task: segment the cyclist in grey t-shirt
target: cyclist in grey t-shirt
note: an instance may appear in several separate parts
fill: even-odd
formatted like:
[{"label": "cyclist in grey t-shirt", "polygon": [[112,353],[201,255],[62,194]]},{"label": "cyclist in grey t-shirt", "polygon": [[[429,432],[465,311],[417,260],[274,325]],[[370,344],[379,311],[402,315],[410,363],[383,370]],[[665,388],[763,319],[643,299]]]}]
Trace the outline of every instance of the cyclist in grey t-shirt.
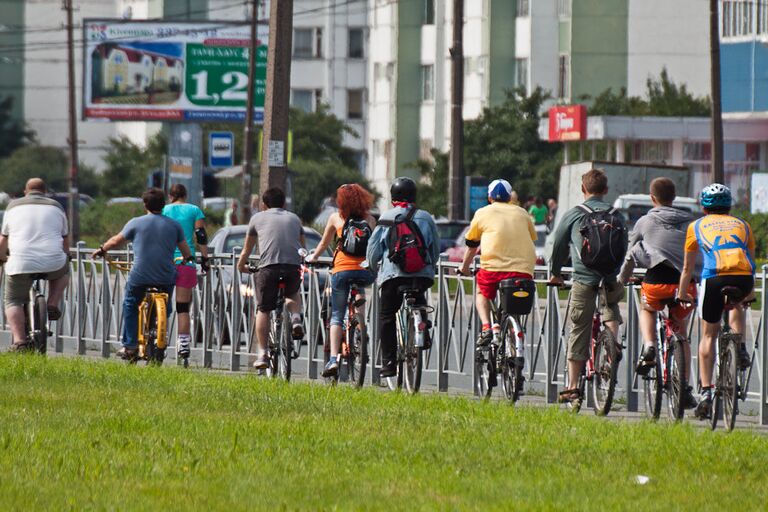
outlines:
[{"label": "cyclist in grey t-shirt", "polygon": [[270,188],[262,196],[262,211],[254,214],[250,221],[243,248],[238,261],[238,269],[244,273],[248,273],[248,259],[254,247],[258,243],[260,257],[258,274],[256,275],[255,296],[258,311],[256,317],[256,334],[259,347],[259,356],[253,366],[257,369],[263,369],[268,367],[268,356],[266,352],[269,334],[269,322],[270,312],[276,308],[279,281],[282,277],[285,287],[286,306],[291,314],[293,339],[301,339],[304,335],[301,314],[302,307],[300,294],[301,278],[301,258],[298,250],[306,245],[300,219],[293,213],[284,210],[285,198],[283,191],[278,188]]}]

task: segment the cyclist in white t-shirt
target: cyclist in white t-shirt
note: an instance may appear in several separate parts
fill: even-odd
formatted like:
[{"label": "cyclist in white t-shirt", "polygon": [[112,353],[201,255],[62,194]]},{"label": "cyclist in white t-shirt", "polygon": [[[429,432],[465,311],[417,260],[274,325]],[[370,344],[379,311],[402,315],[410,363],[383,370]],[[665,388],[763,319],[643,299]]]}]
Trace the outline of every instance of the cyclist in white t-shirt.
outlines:
[{"label": "cyclist in white t-shirt", "polygon": [[58,305],[68,282],[68,226],[65,212],[58,202],[45,196],[46,186],[42,179],[32,177],[26,184],[24,197],[12,201],[6,209],[0,233],[0,264],[5,266],[6,281],[4,297],[5,311],[13,337],[12,350],[28,349],[31,342],[27,339],[25,325],[25,305],[29,302],[33,274],[46,274],[49,281],[48,316],[49,320],[57,320],[61,314]]}]

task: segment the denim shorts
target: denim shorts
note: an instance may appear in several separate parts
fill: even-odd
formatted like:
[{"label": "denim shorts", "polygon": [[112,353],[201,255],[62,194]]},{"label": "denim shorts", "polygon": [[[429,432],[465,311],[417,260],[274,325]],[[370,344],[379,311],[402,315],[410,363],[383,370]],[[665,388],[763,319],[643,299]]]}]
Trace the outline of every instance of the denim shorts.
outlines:
[{"label": "denim shorts", "polygon": [[[370,271],[366,270],[351,270],[333,273],[331,277],[332,295],[332,311],[330,325],[343,326],[348,304],[347,300],[349,293],[351,281],[357,281],[367,286],[373,283],[374,277]],[[360,288],[359,291],[364,294],[364,289]]]}]

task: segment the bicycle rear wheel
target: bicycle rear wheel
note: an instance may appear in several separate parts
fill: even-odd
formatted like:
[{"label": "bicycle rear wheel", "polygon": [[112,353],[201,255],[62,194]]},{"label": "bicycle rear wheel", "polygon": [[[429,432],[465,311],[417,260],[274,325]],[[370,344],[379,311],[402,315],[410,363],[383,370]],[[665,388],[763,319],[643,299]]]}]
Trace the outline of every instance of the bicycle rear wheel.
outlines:
[{"label": "bicycle rear wheel", "polygon": [[492,347],[490,345],[486,347],[481,347],[475,350],[475,391],[477,396],[481,398],[490,398],[493,388],[492,383],[496,373],[496,363]]},{"label": "bicycle rear wheel", "polygon": [[36,295],[34,303],[33,320],[33,324],[32,328],[33,332],[33,340],[35,348],[40,354],[45,354],[47,350],[48,329],[47,322],[47,303],[45,297],[41,295]]},{"label": "bicycle rear wheel", "polygon": [[738,363],[738,356],[735,342],[731,340],[728,345],[722,356],[721,367],[721,380],[722,384],[721,389],[723,417],[726,428],[729,431],[733,430],[738,412],[738,387],[737,383]]},{"label": "bicycle rear wheel", "polygon": [[161,297],[155,297],[154,304],[155,321],[154,324],[156,329],[155,344],[154,358],[157,365],[162,365],[165,357],[167,342],[167,308],[166,301]]},{"label": "bicycle rear wheel", "polygon": [[279,377],[289,383],[291,376],[293,343],[291,330],[288,321],[289,316],[284,312],[283,317],[282,336],[279,337],[280,342],[277,357],[278,371]]},{"label": "bicycle rear wheel", "polygon": [[283,324],[282,315],[275,310],[270,313],[270,334],[267,346],[268,354],[268,360],[267,375],[272,378],[276,378],[278,376],[279,368],[279,360],[280,340],[282,337],[284,328]]},{"label": "bicycle rear wheel", "polygon": [[687,384],[687,369],[685,365],[685,358],[683,342],[678,337],[674,337],[670,340],[666,358],[667,358],[666,364],[668,376],[667,386],[668,404],[668,411],[670,419],[677,421],[683,420],[684,415],[684,407],[683,396],[685,392]]},{"label": "bicycle rear wheel", "polygon": [[404,333],[403,345],[404,353],[404,361],[402,362],[403,374],[403,381],[406,390],[409,394],[413,394],[417,393],[420,387],[422,372],[422,351],[417,347],[415,342],[416,334],[416,327],[414,323],[413,316],[409,314],[406,322],[407,326]]},{"label": "bicycle rear wheel", "polygon": [[500,362],[499,366],[501,371],[501,383],[504,396],[513,403],[517,401],[520,397],[524,382],[523,369],[515,364],[516,351],[514,350],[515,334],[512,323],[507,317],[502,324],[501,331],[501,341],[498,359]]},{"label": "bicycle rear wheel", "polygon": [[615,337],[610,329],[606,328],[601,330],[597,340],[595,340],[594,355],[594,364],[595,372],[592,378],[591,384],[594,402],[594,410],[597,415],[605,416],[610,412],[616,387],[618,367],[616,341]]},{"label": "bicycle rear wheel", "polygon": [[368,340],[367,328],[359,318],[356,323],[352,328],[348,330],[347,338],[348,342],[348,354],[346,358],[347,366],[347,374],[349,382],[354,386],[358,388],[364,386],[365,375],[368,358],[368,352],[367,348]]},{"label": "bicycle rear wheel", "polygon": [[656,365],[650,369],[647,375],[643,376],[644,398],[645,411],[647,416],[655,420],[659,418],[661,410],[663,390],[660,350],[656,351]]}]

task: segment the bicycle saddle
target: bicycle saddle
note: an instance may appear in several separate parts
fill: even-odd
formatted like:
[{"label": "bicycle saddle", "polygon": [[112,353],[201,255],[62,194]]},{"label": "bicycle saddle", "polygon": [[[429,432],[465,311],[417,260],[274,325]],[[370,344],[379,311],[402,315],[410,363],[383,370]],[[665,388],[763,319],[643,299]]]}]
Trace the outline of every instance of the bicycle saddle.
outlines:
[{"label": "bicycle saddle", "polygon": [[744,292],[740,289],[736,287],[732,286],[726,286],[721,289],[720,293],[725,299],[728,304],[737,304],[741,302],[745,296]]},{"label": "bicycle saddle", "polygon": [[30,275],[31,279],[34,280],[44,280],[48,279],[48,274],[46,273],[35,273]]}]

